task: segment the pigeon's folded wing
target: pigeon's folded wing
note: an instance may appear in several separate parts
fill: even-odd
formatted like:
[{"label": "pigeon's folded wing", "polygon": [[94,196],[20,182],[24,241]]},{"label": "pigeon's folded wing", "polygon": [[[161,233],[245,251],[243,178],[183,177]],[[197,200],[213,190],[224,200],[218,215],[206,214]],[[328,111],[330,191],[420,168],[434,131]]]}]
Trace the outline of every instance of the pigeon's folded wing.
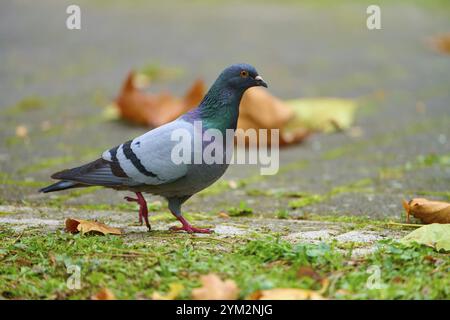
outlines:
[{"label": "pigeon's folded wing", "polygon": [[87,185],[96,185],[110,187],[114,187],[131,186],[137,184],[123,173],[118,165],[101,158],[79,167],[65,170],[58,172],[52,175],[52,178],[61,180],[78,182]]},{"label": "pigeon's folded wing", "polygon": [[192,125],[181,120],[177,120],[152,130],[143,135],[104,152],[102,158],[117,167],[122,173],[135,184],[158,185],[168,183],[177,180],[185,175],[187,171],[187,163],[182,163],[178,164],[173,161],[172,156],[172,151],[178,141],[172,139],[172,135],[175,130],[182,130],[186,133],[192,132]]}]

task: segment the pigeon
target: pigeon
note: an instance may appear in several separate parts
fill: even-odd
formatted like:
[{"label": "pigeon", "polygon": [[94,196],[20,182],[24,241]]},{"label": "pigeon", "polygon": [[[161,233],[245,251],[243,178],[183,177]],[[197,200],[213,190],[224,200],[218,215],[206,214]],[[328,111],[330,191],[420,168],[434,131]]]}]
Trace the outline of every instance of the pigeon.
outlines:
[{"label": "pigeon", "polygon": [[[198,106],[173,121],[153,129],[142,135],[108,150],[103,153],[100,158],[84,165],[54,173],[51,178],[61,180],[38,191],[45,193],[83,187],[100,186],[117,190],[131,191],[136,194],[136,198],[126,196],[124,200],[139,203],[139,222],[145,221],[147,228],[151,231],[151,226],[148,220],[148,209],[143,193],[163,196],[168,202],[169,211],[181,222],[181,227],[171,227],[171,231],[184,231],[190,233],[212,233],[211,229],[198,228],[191,225],[183,216],[181,212],[181,205],[195,194],[211,185],[223,175],[228,167],[230,161],[219,161],[212,163],[207,163],[201,156],[200,161],[183,162],[173,161],[172,151],[180,142],[173,139],[174,132],[187,132],[193,136],[199,132],[195,123],[201,123],[201,134],[210,129],[218,130],[225,136],[229,129],[235,130],[238,122],[240,101],[245,91],[251,87],[260,86],[267,87],[266,83],[253,66],[243,63],[231,65],[220,74]],[[201,141],[204,148],[209,144],[222,144],[223,159],[229,159],[234,148],[224,148],[225,140],[211,139],[212,141]],[[195,156],[196,150],[195,146],[188,157],[192,160]]]}]

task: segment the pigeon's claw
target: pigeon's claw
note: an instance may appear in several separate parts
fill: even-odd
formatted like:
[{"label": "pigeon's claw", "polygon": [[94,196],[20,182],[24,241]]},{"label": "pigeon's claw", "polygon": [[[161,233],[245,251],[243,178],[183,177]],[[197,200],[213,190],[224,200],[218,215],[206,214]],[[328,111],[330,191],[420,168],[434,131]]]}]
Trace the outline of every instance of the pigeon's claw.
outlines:
[{"label": "pigeon's claw", "polygon": [[185,231],[188,233],[206,233],[208,234],[213,233],[213,230],[205,228],[198,228],[188,225],[190,226],[186,226],[176,227],[174,226],[169,229],[171,231],[176,231],[174,232],[181,231]]},{"label": "pigeon's claw", "polygon": [[129,202],[135,202],[139,203],[139,200],[138,199],[126,196],[127,197],[124,197],[125,200]]},{"label": "pigeon's claw", "polygon": [[136,198],[128,197],[129,196],[124,197],[125,200],[131,202],[136,202],[140,205],[139,212],[139,222],[141,226],[143,223],[143,218],[149,231],[151,230],[151,226],[148,219],[148,211],[147,204],[144,197],[143,198],[142,193],[138,192],[136,194],[137,196],[137,200]]},{"label": "pigeon's claw", "polygon": [[192,226],[183,216],[179,215],[175,215],[178,220],[182,223],[182,226],[180,227],[176,227],[174,226],[169,229],[169,230],[174,231],[185,231],[188,233],[211,233],[214,231],[213,230],[205,228],[197,228]]}]

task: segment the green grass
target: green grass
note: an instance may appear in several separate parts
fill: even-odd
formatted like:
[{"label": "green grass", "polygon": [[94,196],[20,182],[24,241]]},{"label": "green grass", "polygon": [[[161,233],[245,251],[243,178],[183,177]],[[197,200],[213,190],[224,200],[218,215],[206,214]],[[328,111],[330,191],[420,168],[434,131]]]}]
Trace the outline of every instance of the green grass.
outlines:
[{"label": "green grass", "polygon": [[231,207],[227,209],[228,214],[231,216],[244,216],[249,215],[253,213],[253,209],[250,207],[248,205],[245,201],[241,201],[238,207]]},{"label": "green grass", "polygon": [[[190,298],[190,291],[199,285],[199,276],[211,272],[217,273],[224,278],[234,279],[240,288],[240,298],[244,298],[251,293],[260,289],[291,287],[317,290],[322,287],[319,281],[306,277],[297,278],[298,267],[310,266],[323,278],[329,279],[330,285],[324,296],[329,298],[356,299],[445,299],[450,295],[449,262],[448,255],[437,253],[430,248],[421,246],[406,247],[394,242],[380,242],[378,251],[365,257],[355,260],[350,257],[351,250],[338,249],[337,244],[291,244],[274,237],[261,237],[251,241],[242,239],[226,240],[160,232],[152,232],[144,242],[128,243],[124,238],[115,236],[84,236],[61,233],[39,234],[37,230],[30,230],[20,233],[2,228],[0,232],[0,295],[5,298],[46,299],[86,299],[103,287],[108,287],[119,299],[132,299],[138,297],[150,297],[154,291],[166,292],[171,283],[181,283],[184,288],[179,298]],[[66,265],[79,265],[81,269],[81,288],[77,290],[67,289],[66,282],[69,276]],[[379,266],[382,289],[367,289],[366,284],[370,274],[366,272],[370,266]]]}]

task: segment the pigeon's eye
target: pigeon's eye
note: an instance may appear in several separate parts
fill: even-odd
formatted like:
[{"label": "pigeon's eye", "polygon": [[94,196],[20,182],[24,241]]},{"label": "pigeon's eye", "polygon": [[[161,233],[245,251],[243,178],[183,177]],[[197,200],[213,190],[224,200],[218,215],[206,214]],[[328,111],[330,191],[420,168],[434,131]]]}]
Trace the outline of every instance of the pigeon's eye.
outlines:
[{"label": "pigeon's eye", "polygon": [[249,74],[248,73],[246,70],[242,70],[240,73],[240,76],[243,78],[247,78]]}]

